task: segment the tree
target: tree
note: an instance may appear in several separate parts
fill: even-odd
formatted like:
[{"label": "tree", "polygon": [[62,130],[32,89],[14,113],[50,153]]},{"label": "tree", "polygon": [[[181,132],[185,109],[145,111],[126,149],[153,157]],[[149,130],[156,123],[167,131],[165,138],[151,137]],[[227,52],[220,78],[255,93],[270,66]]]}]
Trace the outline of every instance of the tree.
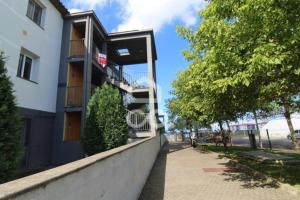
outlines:
[{"label": "tree", "polygon": [[113,88],[114,87],[104,84],[101,89],[99,93],[101,97],[99,104],[99,112],[98,114],[100,127],[103,132],[104,145],[106,150],[114,148],[123,145],[127,143],[128,135],[128,125],[126,119],[126,111],[123,105],[121,96],[118,90]]},{"label": "tree", "polygon": [[94,93],[89,102],[87,115],[85,123],[85,128],[84,133],[81,140],[86,153],[89,155],[92,155],[96,153],[118,147],[127,143],[128,135],[128,127],[126,119],[126,111],[123,105],[121,96],[118,90],[106,84],[104,84],[101,88],[97,88]]},{"label": "tree", "polygon": [[12,84],[6,73],[4,57],[3,53],[0,53],[0,183],[8,181],[13,177],[19,164],[20,159],[22,155],[21,136],[21,124],[22,126],[21,118],[17,110],[15,99],[13,92]]},{"label": "tree", "polygon": [[101,112],[99,104],[100,100],[101,102],[100,90],[101,89],[97,88],[96,89],[88,104],[86,118],[85,122],[84,133],[81,137],[81,142],[84,148],[86,154],[90,156],[103,151],[105,150],[104,144],[103,133],[100,126],[100,120],[99,122],[98,112]]},{"label": "tree", "polygon": [[[219,121],[237,117],[246,113],[261,110],[269,104],[276,103],[284,108],[284,113],[292,135],[294,145],[296,145],[293,127],[290,116],[294,109],[299,106],[300,78],[300,64],[300,21],[299,16],[300,2],[291,0],[226,0],[210,0],[208,6],[201,12],[202,22],[196,31],[182,27],[178,27],[178,33],[190,43],[189,50],[184,51],[185,58],[192,62],[188,69],[181,74],[190,78],[178,77],[174,85],[177,91],[181,84],[188,89],[178,92],[180,97],[185,96],[192,101],[196,99],[197,103],[191,106],[201,111],[202,115],[210,116],[210,121]],[[222,102],[227,105],[222,108]]]}]

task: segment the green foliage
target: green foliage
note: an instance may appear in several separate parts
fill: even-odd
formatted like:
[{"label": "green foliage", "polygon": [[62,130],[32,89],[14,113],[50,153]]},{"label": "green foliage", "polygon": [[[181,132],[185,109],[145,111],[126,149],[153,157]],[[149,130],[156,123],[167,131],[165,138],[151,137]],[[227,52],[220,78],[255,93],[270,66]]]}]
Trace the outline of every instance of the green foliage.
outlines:
[{"label": "green foliage", "polygon": [[85,124],[85,128],[84,133],[81,139],[85,151],[88,155],[92,155],[103,151],[118,147],[127,143],[128,135],[128,126],[126,120],[126,111],[124,105],[123,107],[121,96],[118,90],[106,84],[104,84],[101,88],[97,88],[94,94],[89,101],[87,114]]},{"label": "green foliage", "polygon": [[15,98],[13,94],[12,84],[9,79],[6,73],[4,57],[3,53],[0,53],[0,183],[2,183],[11,180],[13,177],[19,164],[20,159],[22,155],[21,140],[21,119],[18,112],[16,107]]},{"label": "green foliage", "polygon": [[[200,26],[195,30],[178,26],[177,33],[189,42],[189,49],[182,52],[186,59],[191,62],[188,69],[178,74],[177,80],[173,82],[174,94],[176,101],[176,108],[180,110],[180,114],[191,116],[199,121],[216,122],[236,119],[245,113],[257,110],[269,110],[270,104],[274,103],[284,108],[286,119],[290,119],[290,113],[299,107],[300,81],[299,73],[300,69],[300,19],[299,15],[300,1],[288,0],[210,0],[208,5],[200,14],[202,21]],[[290,130],[293,134],[293,128],[290,123]]]},{"label": "green foliage", "polygon": [[97,153],[101,152],[105,150],[103,138],[103,133],[99,124],[98,113],[100,112],[99,101],[101,101],[100,90],[98,87],[95,91],[95,92],[91,98],[90,99],[88,105],[86,118],[85,122],[84,133],[81,137],[81,142],[87,155],[93,155]]}]

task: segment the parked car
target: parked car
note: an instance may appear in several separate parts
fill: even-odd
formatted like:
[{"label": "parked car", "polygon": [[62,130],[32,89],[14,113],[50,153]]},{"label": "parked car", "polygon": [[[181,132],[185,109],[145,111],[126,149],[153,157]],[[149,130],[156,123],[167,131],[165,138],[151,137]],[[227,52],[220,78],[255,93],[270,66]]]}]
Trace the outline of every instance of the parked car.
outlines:
[{"label": "parked car", "polygon": [[[300,140],[300,128],[299,130],[295,130],[295,138],[298,140]],[[290,133],[287,137],[287,139],[291,140],[291,135]]]}]

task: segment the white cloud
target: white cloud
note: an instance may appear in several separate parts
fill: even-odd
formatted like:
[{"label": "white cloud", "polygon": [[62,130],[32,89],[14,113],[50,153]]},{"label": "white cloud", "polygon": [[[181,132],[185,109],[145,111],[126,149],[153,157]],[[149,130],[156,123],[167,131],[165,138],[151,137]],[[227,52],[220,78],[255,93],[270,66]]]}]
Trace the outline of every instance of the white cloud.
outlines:
[{"label": "white cloud", "polygon": [[129,30],[140,29],[153,28],[157,32],[161,30],[164,25],[173,23],[175,20],[179,20],[188,26],[192,26],[197,22],[198,16],[198,11],[203,8],[204,8],[206,4],[205,0],[72,0],[71,6],[80,10],[87,9],[92,9],[101,8],[113,2],[119,4],[120,8],[118,15],[120,18],[121,22],[117,28],[116,26],[116,31],[124,31]]},{"label": "white cloud", "polygon": [[149,1],[133,0],[128,0],[127,6],[124,6],[122,21],[122,23],[118,26],[117,30],[121,31],[133,29],[153,28],[156,32],[160,30],[164,25],[172,23],[175,19],[182,21],[185,25],[189,26],[194,25],[197,21],[199,8],[204,7],[206,1],[202,0],[153,0]]},{"label": "white cloud", "polygon": [[97,7],[101,7],[105,5],[111,1],[112,0],[71,0],[67,3],[72,7],[71,9],[87,10],[91,10],[96,8]]},{"label": "white cloud", "polygon": [[70,11],[68,12],[73,13],[82,12],[83,10],[75,8],[72,8],[68,10]]}]

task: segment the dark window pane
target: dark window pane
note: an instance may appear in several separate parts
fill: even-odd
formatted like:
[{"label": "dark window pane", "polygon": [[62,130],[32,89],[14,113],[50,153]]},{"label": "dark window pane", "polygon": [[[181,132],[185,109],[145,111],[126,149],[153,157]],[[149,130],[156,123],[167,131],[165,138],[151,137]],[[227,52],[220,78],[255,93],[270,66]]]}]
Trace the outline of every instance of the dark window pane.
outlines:
[{"label": "dark window pane", "polygon": [[33,19],[34,7],[34,2],[31,0],[29,0],[28,5],[27,12],[27,16],[32,19]]},{"label": "dark window pane", "polygon": [[42,8],[37,4],[35,4],[35,8],[33,20],[35,22],[39,25],[41,24],[42,10]]},{"label": "dark window pane", "polygon": [[25,60],[24,69],[23,78],[26,79],[30,80],[31,69],[32,65],[32,59],[28,57],[27,56]]},{"label": "dark window pane", "polygon": [[31,19],[36,23],[39,25],[41,25],[41,21],[43,9],[38,3],[33,0],[29,0],[28,5],[27,12],[27,16]]},{"label": "dark window pane", "polygon": [[17,72],[17,76],[21,77],[22,72],[22,68],[23,64],[24,56],[23,54],[20,54],[19,60],[18,71]]}]

